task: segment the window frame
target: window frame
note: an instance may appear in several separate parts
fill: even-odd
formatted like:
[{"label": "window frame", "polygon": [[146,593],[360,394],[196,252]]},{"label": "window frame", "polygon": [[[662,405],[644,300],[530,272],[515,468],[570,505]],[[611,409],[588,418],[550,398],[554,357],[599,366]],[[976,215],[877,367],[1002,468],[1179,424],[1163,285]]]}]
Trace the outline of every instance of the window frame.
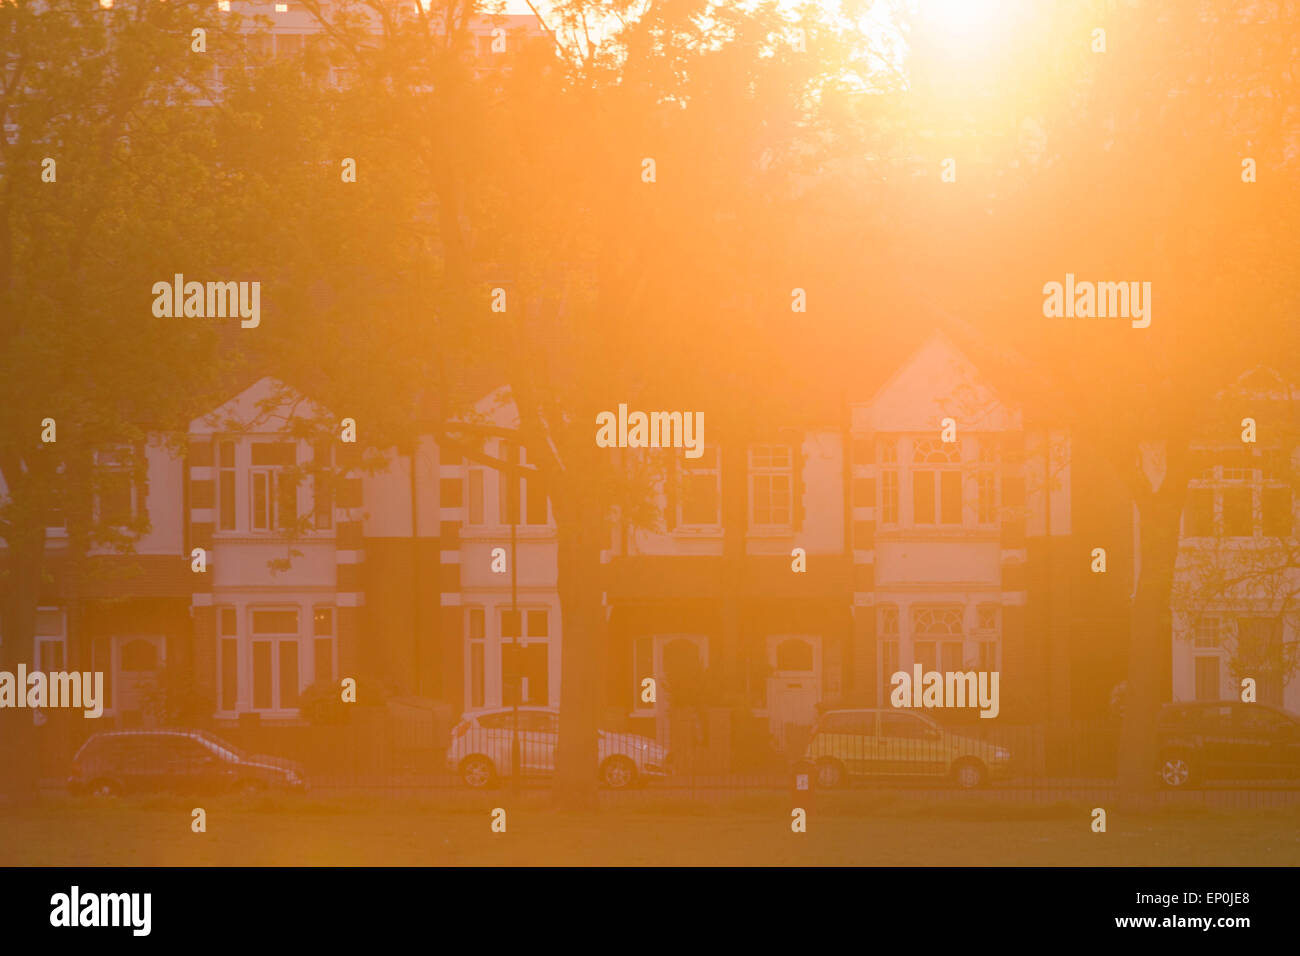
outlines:
[{"label": "window frame", "polygon": [[975,484],[974,516],[976,527],[989,528],[999,526],[1001,517],[1001,460],[1000,447],[991,435],[981,435],[978,440],[978,447],[973,469],[973,480]]},{"label": "window frame", "polygon": [[[32,670],[48,674],[55,671],[69,671],[68,650],[68,616],[66,607],[41,605],[36,610],[37,617],[33,620]],[[59,634],[40,634],[37,624],[40,614],[57,613],[59,620]],[[46,666],[45,653],[43,648],[45,644],[57,645],[59,649],[60,663],[56,669]],[[24,694],[26,689],[20,689]]]},{"label": "window frame", "polygon": [[[964,670],[967,629],[964,617],[965,609],[962,605],[946,603],[926,604],[917,603],[909,606],[910,640],[914,664],[921,663],[924,671],[932,670],[942,673],[950,672],[946,659],[950,657],[953,646],[957,648],[956,670]],[[957,628],[956,635],[950,630],[922,630],[919,619],[921,614],[942,615],[950,624],[955,621]],[[934,666],[928,669],[922,658],[922,648],[933,644],[934,656]]]},{"label": "window frame", "polygon": [[[762,532],[767,531],[788,532],[793,528],[794,510],[794,450],[791,445],[780,443],[764,443],[750,446],[747,450],[749,493],[748,500],[748,515],[750,530]],[[781,511],[774,502],[777,498],[772,486],[783,477],[785,481],[784,520],[758,521],[758,508],[759,486],[767,484],[769,518],[776,516]],[[784,465],[777,463],[777,450],[785,450]],[[761,457],[760,451],[766,451]]]},{"label": "window frame", "polygon": [[[238,444],[233,438],[219,437],[214,440],[214,463],[216,474],[216,482],[214,502],[216,513],[216,532],[237,532],[239,527],[238,484]],[[227,479],[229,491],[229,516],[224,502]],[[223,464],[222,452],[229,448],[229,464]],[[229,526],[225,525],[228,516]]]},{"label": "window frame", "polygon": [[892,675],[902,670],[901,655],[902,646],[900,630],[901,626],[901,611],[898,605],[892,603],[878,604],[875,609],[877,638],[877,663],[881,687],[881,700],[888,700],[893,688],[891,681]]},{"label": "window frame", "polygon": [[[1296,537],[1296,497],[1293,483],[1286,478],[1292,472],[1291,457],[1282,446],[1197,445],[1192,452],[1208,460],[1188,481],[1189,504],[1185,505],[1180,526],[1180,537],[1192,539],[1201,539],[1217,537],[1238,539],[1279,538],[1284,540]],[[1272,511],[1267,507],[1269,490],[1286,492],[1290,503],[1288,529],[1285,535],[1269,534],[1267,525]],[[1249,533],[1229,533],[1227,494],[1244,492],[1249,495]],[[1208,533],[1200,533],[1202,528],[1192,528],[1190,501],[1194,494],[1208,494],[1210,499]]]},{"label": "window frame", "polygon": [[[545,516],[543,521],[533,521],[531,493],[537,491],[532,477],[525,475],[511,475],[503,471],[496,471],[497,507],[498,527],[516,526],[521,529],[545,529],[555,527],[549,495],[544,502]],[[501,460],[524,467],[530,465],[524,445],[513,445],[502,440],[497,444]],[[517,522],[510,521],[507,492],[509,482],[518,482]]]},{"label": "window frame", "polygon": [[[967,640],[973,643],[976,656],[977,670],[983,672],[991,672],[1000,671],[1000,663],[1002,644],[1002,605],[986,601],[975,604],[974,609],[975,619],[974,626],[966,636]],[[990,623],[982,618],[983,614],[989,614],[993,617]]]},{"label": "window frame", "polygon": [[[312,658],[310,671],[311,679],[306,686],[320,682],[322,678],[319,667],[319,650],[322,642],[328,642],[330,673],[327,678],[331,683],[336,679],[339,672],[338,663],[338,607],[333,604],[313,604],[311,609],[312,617],[312,632],[310,636]],[[317,615],[322,612],[328,612],[329,630],[325,635],[317,631]],[[300,663],[300,675],[302,669]]]},{"label": "window frame", "polygon": [[[131,445],[119,443],[94,450],[94,465],[97,472],[93,506],[94,521],[107,527],[121,528],[128,527],[141,517],[143,506],[140,484],[136,479],[135,449]],[[125,477],[129,499],[128,516],[125,521],[110,523],[104,512],[103,501],[104,494],[103,479],[108,475]],[[104,461],[104,456],[121,452],[126,463]],[[66,532],[66,517],[63,528]]]},{"label": "window frame", "polygon": [[[540,702],[532,699],[524,699],[523,687],[521,683],[519,707],[548,707],[555,688],[552,671],[552,608],[548,605],[532,603],[514,605],[502,604],[496,605],[497,645],[496,650],[498,707],[514,707],[514,701],[507,691],[507,673],[506,648],[510,647],[522,651],[531,645],[542,644],[545,649],[546,700]],[[520,632],[518,636],[506,636],[504,627],[506,616],[516,611],[520,617]],[[545,613],[546,634],[531,634],[532,614]],[[526,678],[527,674],[520,674],[521,678]]]},{"label": "window frame", "polygon": [[[299,494],[301,480],[296,477],[293,483],[294,514],[290,523],[286,524],[282,517],[284,471],[301,468],[299,442],[293,439],[274,438],[251,438],[246,444],[248,484],[247,512],[249,533],[275,535],[295,530],[302,515],[302,502]],[[293,457],[292,463],[267,464],[253,464],[253,452],[259,446],[271,446],[276,445],[287,446]],[[254,524],[256,495],[256,480],[260,477],[266,477],[267,505],[267,527]],[[315,510],[313,501],[312,519],[314,524]]]},{"label": "window frame", "polygon": [[897,527],[901,525],[902,508],[901,481],[902,468],[899,459],[899,439],[895,437],[877,438],[876,458],[878,462],[877,471],[879,479],[879,497],[877,507],[878,523],[883,527]]},{"label": "window frame", "polygon": [[[683,456],[674,456],[676,468],[677,493],[675,497],[676,519],[675,530],[691,532],[720,532],[722,527],[722,500],[721,449],[716,445],[705,447],[704,454],[698,459],[688,459]],[[712,522],[703,523],[687,522],[685,512],[687,479],[705,477],[710,475],[714,478],[714,514]],[[702,465],[698,462],[709,462]]]},{"label": "window frame", "polygon": [[[464,613],[464,631],[466,647],[464,666],[464,698],[467,711],[478,711],[488,707],[487,650],[487,619],[486,608],[481,605],[466,605]],[[475,687],[474,658],[475,649],[479,653],[478,668],[478,688]],[[476,619],[479,625],[477,629],[473,626]]]},{"label": "window frame", "polygon": [[[236,714],[240,713],[241,668],[247,655],[241,646],[240,614],[237,607],[231,603],[215,606],[215,625],[218,653],[216,672],[217,680],[216,709],[219,714]],[[234,654],[234,685],[231,706],[225,707],[226,689],[226,678],[224,654],[228,646],[233,646]],[[234,628],[228,633],[225,628],[225,619],[226,611]]]},{"label": "window frame", "polygon": [[[311,528],[317,532],[332,533],[335,529],[334,511],[336,504],[336,489],[340,483],[334,469],[336,465],[333,445],[322,442],[313,447],[312,452],[313,473],[310,481],[311,509]],[[301,502],[297,505],[301,512]]]},{"label": "window frame", "polygon": [[[940,530],[947,530],[964,527],[965,493],[961,442],[947,442],[928,438],[913,438],[908,472],[911,479],[911,518],[913,527]],[[933,511],[932,520],[922,521],[918,516],[918,488],[923,477],[928,477],[932,493]],[[945,475],[956,475],[957,517],[955,521],[944,520],[950,495],[945,493],[945,488],[952,485],[951,479],[945,481]],[[938,452],[943,452],[944,460],[931,459]]]},{"label": "window frame", "polygon": [[466,479],[465,508],[466,526],[471,527],[486,527],[486,513],[487,491],[486,469],[481,467],[469,467],[467,471]]},{"label": "window frame", "polygon": [[[248,695],[244,698],[245,712],[254,712],[269,717],[299,715],[301,708],[301,695],[306,686],[303,681],[304,653],[304,619],[306,612],[301,604],[268,603],[246,605],[246,626],[240,644],[248,650],[242,655],[244,671],[240,674],[246,674]],[[284,643],[294,643],[296,647],[298,705],[285,706],[281,698],[281,687],[283,680],[281,669],[283,652],[281,648]],[[256,662],[255,645],[263,642],[269,643],[271,647],[270,663],[271,671],[269,676],[271,695],[270,706],[258,707],[256,701]],[[256,631],[256,613],[267,612],[293,612],[296,616],[296,633],[280,632],[263,634]]]}]

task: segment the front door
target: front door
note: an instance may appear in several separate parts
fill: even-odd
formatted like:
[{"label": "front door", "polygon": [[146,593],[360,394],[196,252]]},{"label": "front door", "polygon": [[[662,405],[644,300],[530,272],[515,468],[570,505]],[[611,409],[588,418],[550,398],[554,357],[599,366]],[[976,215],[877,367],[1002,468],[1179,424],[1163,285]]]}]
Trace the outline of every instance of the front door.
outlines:
[{"label": "front door", "polygon": [[653,639],[653,666],[657,681],[655,712],[657,741],[674,752],[676,758],[686,767],[693,761],[699,742],[699,710],[707,666],[707,643],[704,637],[692,635],[660,635]]},{"label": "front door", "polygon": [[165,643],[163,637],[115,636],[112,640],[113,683],[116,690],[115,710],[129,724],[141,724],[152,693],[161,678],[165,652]]},{"label": "front door", "polygon": [[768,638],[768,651],[771,674],[768,679],[767,695],[769,718],[769,730],[779,749],[785,752],[802,752],[817,716],[817,705],[821,696],[821,667],[820,638],[804,636],[776,636]]}]

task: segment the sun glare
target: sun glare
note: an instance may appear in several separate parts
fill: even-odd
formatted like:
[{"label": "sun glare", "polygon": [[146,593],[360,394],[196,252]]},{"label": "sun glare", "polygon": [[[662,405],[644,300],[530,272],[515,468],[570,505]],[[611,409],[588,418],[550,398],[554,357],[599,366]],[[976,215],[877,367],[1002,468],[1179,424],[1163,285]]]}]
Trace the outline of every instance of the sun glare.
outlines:
[{"label": "sun glare", "polygon": [[998,0],[919,0],[921,12],[925,19],[947,32],[963,35],[982,32],[989,29],[997,14]]}]

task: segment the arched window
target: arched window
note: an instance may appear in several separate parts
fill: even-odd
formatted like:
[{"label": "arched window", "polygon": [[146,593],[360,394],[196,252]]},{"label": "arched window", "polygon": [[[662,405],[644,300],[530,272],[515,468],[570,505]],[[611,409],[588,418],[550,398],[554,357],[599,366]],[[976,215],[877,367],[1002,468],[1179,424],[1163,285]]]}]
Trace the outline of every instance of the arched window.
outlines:
[{"label": "arched window", "polygon": [[810,672],[814,670],[814,651],[810,642],[797,638],[788,638],[780,642],[776,648],[776,670],[781,671]]}]

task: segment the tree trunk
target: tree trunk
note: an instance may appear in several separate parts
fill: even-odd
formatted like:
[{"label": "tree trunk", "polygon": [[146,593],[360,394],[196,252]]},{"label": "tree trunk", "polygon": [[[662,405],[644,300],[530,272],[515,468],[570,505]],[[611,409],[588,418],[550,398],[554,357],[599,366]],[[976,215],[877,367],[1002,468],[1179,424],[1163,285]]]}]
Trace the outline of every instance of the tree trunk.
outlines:
[{"label": "tree trunk", "polygon": [[[720,608],[720,624],[721,652],[717,667],[705,676],[705,680],[720,680],[720,686],[703,688],[709,703],[735,702],[743,697],[746,683],[745,663],[747,659],[743,619],[748,521],[748,470],[745,466],[750,436],[735,420],[724,420],[719,434],[728,452],[726,460],[722,462],[722,498],[720,505],[724,532]],[[718,454],[722,456],[722,444],[717,444]]]},{"label": "tree trunk", "polygon": [[[37,527],[13,530],[8,545],[8,566],[6,570],[6,585],[0,605],[0,670],[15,675],[19,661],[31,668],[36,614],[44,557],[44,528],[42,522],[36,522]],[[34,710],[23,708],[0,708],[0,777],[10,806],[31,805],[38,798],[39,766],[36,728],[33,720]],[[17,695],[25,695],[27,687],[15,687]]]},{"label": "tree trunk", "polygon": [[590,811],[596,809],[598,779],[597,746],[604,678],[606,619],[602,598],[600,553],[605,516],[603,508],[589,497],[571,493],[552,497],[558,528],[558,588],[562,612],[560,698],[560,722],[554,797],[558,809]]},{"label": "tree trunk", "polygon": [[1144,502],[1140,512],[1140,575],[1132,614],[1127,680],[1119,752],[1119,781],[1122,804],[1129,809],[1151,808],[1157,783],[1158,755],[1157,720],[1160,707],[1168,696],[1172,646],[1171,600],[1179,545],[1180,522],[1186,486],[1180,471],[1167,476],[1161,488]]}]

